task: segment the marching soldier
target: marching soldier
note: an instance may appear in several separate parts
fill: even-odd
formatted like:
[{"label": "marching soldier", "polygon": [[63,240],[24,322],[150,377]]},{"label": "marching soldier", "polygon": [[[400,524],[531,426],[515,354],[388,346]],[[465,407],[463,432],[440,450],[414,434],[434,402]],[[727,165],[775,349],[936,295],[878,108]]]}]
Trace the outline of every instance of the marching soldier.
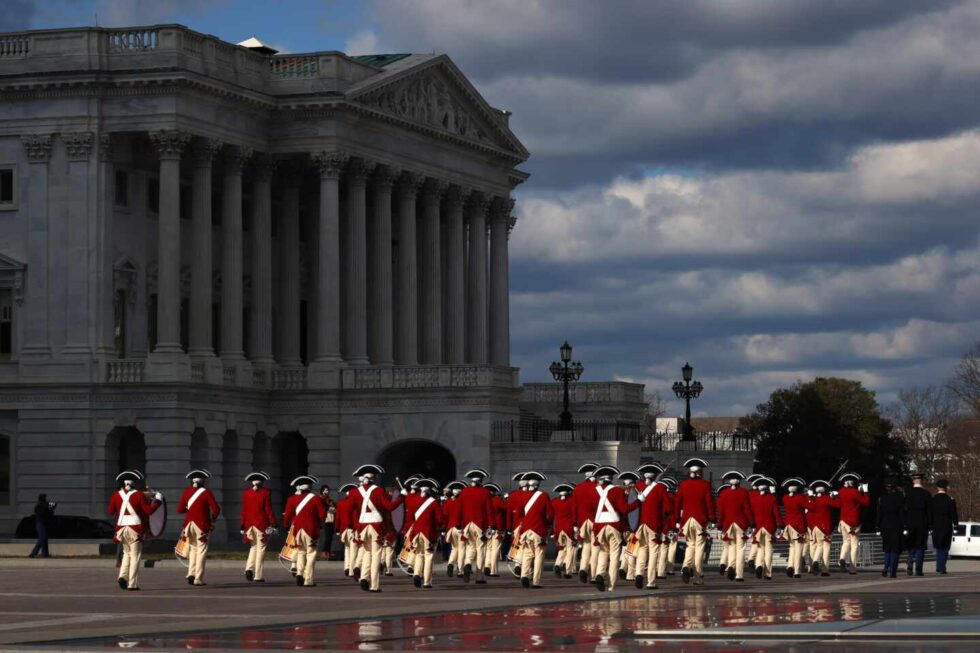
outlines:
[{"label": "marching soldier", "polygon": [[807,531],[806,510],[809,504],[809,497],[799,491],[805,486],[805,482],[796,476],[785,480],[781,485],[787,490],[787,494],[783,496],[782,502],[785,514],[785,521],[784,536],[789,543],[789,556],[786,571],[788,577],[801,578],[801,570],[803,562],[803,541],[806,536]]},{"label": "marching soldier", "polygon": [[291,481],[291,485],[295,488],[296,492],[288,498],[284,508],[283,527],[291,529],[296,555],[295,565],[297,570],[295,579],[298,586],[314,587],[316,584],[314,578],[317,555],[316,549],[321,529],[326,516],[326,506],[311,489],[319,482],[317,478],[309,475],[301,475]]},{"label": "marching soldier", "polygon": [[212,492],[203,484],[211,475],[208,470],[192,470],[184,477],[191,481],[191,486],[185,489],[178,505],[178,514],[186,514],[181,535],[187,542],[189,548],[187,581],[190,585],[205,586],[204,577],[209,537],[214,527],[214,522],[220,514],[220,508]]},{"label": "marching soldier", "polygon": [[356,490],[356,485],[350,483],[342,485],[339,491],[339,499],[336,505],[336,513],[335,526],[344,549],[343,563],[345,576],[350,577],[355,575],[354,568],[358,552],[353,531],[353,524],[351,512],[352,499],[349,495]]},{"label": "marching soldier", "polygon": [[157,491],[152,500],[134,486],[143,478],[137,471],[122,471],[115,479],[121,483],[121,488],[112,494],[107,511],[108,515],[116,517],[114,540],[122,546],[123,554],[117,583],[121,589],[139,591],[139,571],[141,562],[142,542],[148,517],[162,505],[163,495]]},{"label": "marching soldier", "polygon": [[[619,579],[624,580],[635,581],[637,556],[632,554],[628,545],[634,541],[635,537],[628,515],[638,508],[639,503],[634,502],[622,516],[620,527],[623,543],[627,545],[620,556]],[[619,474],[618,478],[621,482],[628,504],[631,495],[640,476],[635,472],[627,470]],[[636,544],[632,544],[638,553],[638,539]]]},{"label": "marching soldier", "polygon": [[[746,563],[751,574],[755,572],[755,560],[757,556],[757,540],[754,536],[749,538],[747,550],[747,554]],[[756,486],[756,482],[764,477],[762,474],[754,473],[745,478],[743,485],[749,490],[750,507],[753,500],[758,496],[758,492],[753,492]]]},{"label": "marching soldier", "polygon": [[844,473],[840,478],[843,486],[839,491],[839,496],[841,504],[839,530],[842,536],[842,543],[839,559],[839,566],[843,569],[847,569],[850,575],[856,575],[858,546],[861,527],[861,509],[870,507],[870,497],[867,486],[861,483],[861,477],[854,472]]},{"label": "marching soldier", "polygon": [[434,552],[440,533],[445,526],[445,516],[442,510],[441,503],[437,498],[438,483],[431,478],[420,478],[413,483],[418,492],[418,500],[414,505],[411,527],[407,534],[406,547],[410,543],[415,553],[413,564],[413,585],[418,588],[432,588],[432,576]]},{"label": "marching soldier", "polygon": [[763,477],[755,481],[755,490],[752,494],[751,505],[755,529],[753,535],[757,548],[755,562],[755,574],[757,578],[762,579],[772,580],[773,541],[782,535],[783,522],[775,492],[775,480]]},{"label": "marching soldier", "polygon": [[674,575],[675,562],[678,543],[677,530],[675,524],[675,512],[676,508],[677,482],[673,477],[663,477],[660,481],[666,485],[666,493],[664,499],[664,516],[662,533],[665,544],[661,548],[657,574],[659,579],[666,579],[667,575]]},{"label": "marching soldier", "polygon": [[544,475],[534,471],[528,471],[522,477],[527,483],[526,500],[522,509],[520,542],[523,555],[521,567],[521,583],[524,588],[540,588],[548,533],[554,518],[554,513],[551,501],[547,494],[539,489],[539,483],[546,479]]},{"label": "marching soldier", "polygon": [[908,532],[908,539],[909,555],[907,563],[907,574],[911,576],[914,572],[916,576],[923,576],[924,553],[926,546],[928,533],[932,526],[932,495],[923,485],[923,475],[915,472],[912,476],[913,486],[906,497],[905,503],[906,525]]},{"label": "marching soldier", "polygon": [[575,511],[574,501],[570,498],[574,488],[568,483],[560,483],[553,488],[553,492],[556,498],[552,502],[554,517],[552,528],[557,548],[557,556],[555,562],[555,577],[572,578],[571,572],[575,567],[577,549],[575,536],[576,532]]},{"label": "marching soldier", "polygon": [[414,514],[421,502],[420,492],[415,483],[423,478],[419,475],[412,475],[405,480],[399,494],[404,498],[402,502],[403,512],[403,516],[397,539],[395,545],[399,551],[399,555],[406,547],[411,549],[410,531],[414,520]]},{"label": "marching soldier", "polygon": [[811,507],[808,516],[808,524],[810,528],[812,562],[810,570],[811,574],[815,575],[819,572],[823,576],[830,576],[829,570],[830,554],[832,534],[832,509],[840,509],[840,502],[836,491],[826,494],[831,487],[827,481],[816,480],[810,483],[810,488],[814,493],[810,503]]},{"label": "marching soldier", "polygon": [[585,480],[577,484],[573,491],[573,498],[576,508],[576,522],[579,526],[578,538],[582,545],[579,567],[579,578],[582,583],[587,583],[596,576],[598,548],[594,552],[595,528],[593,520],[598,506],[598,496],[596,492],[597,485],[595,475],[598,464],[590,462],[581,465],[577,471],[585,476]]},{"label": "marching soldier", "polygon": [[936,571],[940,574],[947,574],[946,564],[948,559],[953,532],[958,523],[958,514],[955,500],[948,493],[949,482],[945,479],[936,480],[937,493],[932,500],[933,530],[932,536],[933,546],[936,551]]},{"label": "marching soldier", "polygon": [[649,463],[640,466],[637,472],[643,475],[643,480],[636,484],[636,504],[630,504],[629,508],[639,507],[639,517],[635,536],[640,547],[637,555],[634,581],[636,589],[658,589],[657,578],[661,547],[664,547],[662,533],[664,525],[666,486],[655,479],[664,472],[664,467],[656,463]]},{"label": "marching soldier", "polygon": [[362,558],[359,583],[362,590],[376,593],[380,592],[380,580],[382,561],[382,550],[387,534],[386,515],[390,515],[393,506],[384,489],[376,485],[376,479],[384,474],[384,469],[376,465],[362,465],[352,474],[360,479],[361,484],[353,494],[352,509],[355,519],[358,540],[362,549]]},{"label": "marching soldier", "polygon": [[740,485],[745,475],[735,470],[724,473],[723,480],[728,482],[729,488],[718,498],[718,512],[727,551],[727,577],[737,582],[744,582],[745,545],[747,540],[752,534],[754,524],[748,491]]},{"label": "marching soldier", "polygon": [[620,473],[614,466],[607,465],[597,468],[594,473],[597,479],[595,490],[597,508],[591,519],[594,524],[592,546],[598,548],[598,553],[595,580],[597,589],[601,592],[614,590],[618,577],[619,559],[622,548],[621,523],[625,520],[628,510],[626,495],[623,489],[612,484],[612,478]]},{"label": "marching soldier", "polygon": [[465,582],[469,583],[475,567],[477,584],[486,584],[484,572],[485,564],[486,540],[494,534],[493,525],[495,521],[494,510],[489,490],[483,486],[483,481],[490,475],[484,470],[478,468],[465,473],[470,485],[462,490],[459,496],[460,506],[456,526],[460,531],[464,549],[463,570],[462,577]]},{"label": "marching soldier", "polygon": [[243,493],[240,520],[240,532],[246,542],[250,545],[245,570],[246,581],[264,582],[264,560],[268,538],[275,531],[276,521],[272,506],[271,491],[262,485],[271,478],[263,471],[257,471],[246,476],[245,481],[251,485]]},{"label": "marching soldier", "polygon": [[877,529],[881,537],[884,562],[882,573],[882,577],[896,578],[898,566],[903,544],[903,533],[906,527],[904,519],[905,507],[905,499],[902,494],[901,488],[891,479],[885,479],[882,496],[879,497],[876,518]]},{"label": "marching soldier", "polygon": [[690,583],[693,576],[695,584],[703,584],[704,580],[703,568],[705,548],[708,536],[708,531],[713,525],[715,515],[711,484],[702,478],[703,469],[708,465],[702,459],[692,458],[683,463],[689,470],[689,477],[680,483],[675,503],[675,525],[682,530],[687,545],[682,570],[682,579],[685,584]]},{"label": "marching soldier", "polygon": [[462,570],[463,558],[463,547],[461,541],[461,530],[455,526],[459,518],[461,504],[458,497],[465,485],[460,481],[453,481],[445,486],[450,494],[443,507],[446,519],[445,543],[451,548],[447,568],[447,577],[453,577],[455,570]]},{"label": "marching soldier", "polygon": [[508,529],[507,521],[508,517],[508,511],[506,503],[501,496],[501,489],[496,483],[489,483],[485,486],[491,493],[491,502],[493,507],[494,525],[493,523],[494,534],[488,539],[485,560],[484,575],[490,577],[499,577],[498,565],[500,560],[504,536]]},{"label": "marching soldier", "polygon": [[[729,487],[727,483],[723,483],[716,488],[714,492],[714,501],[716,517],[719,524],[724,523],[724,516],[722,511],[723,505],[721,498],[722,495]],[[728,542],[728,538],[719,530],[722,539],[719,560],[719,571],[720,575],[725,576],[728,568],[728,557],[729,551]],[[709,542],[705,555],[706,559],[710,557],[710,537]]]}]

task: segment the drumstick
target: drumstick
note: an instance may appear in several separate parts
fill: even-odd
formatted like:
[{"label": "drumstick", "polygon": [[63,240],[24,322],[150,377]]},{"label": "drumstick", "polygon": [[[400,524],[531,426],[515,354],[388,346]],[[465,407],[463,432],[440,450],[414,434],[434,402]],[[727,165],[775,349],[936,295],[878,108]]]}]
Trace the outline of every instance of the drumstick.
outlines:
[{"label": "drumstick", "polygon": [[402,490],[405,488],[404,487],[401,482],[399,477],[396,476],[395,478],[396,482],[398,485],[400,490]]}]

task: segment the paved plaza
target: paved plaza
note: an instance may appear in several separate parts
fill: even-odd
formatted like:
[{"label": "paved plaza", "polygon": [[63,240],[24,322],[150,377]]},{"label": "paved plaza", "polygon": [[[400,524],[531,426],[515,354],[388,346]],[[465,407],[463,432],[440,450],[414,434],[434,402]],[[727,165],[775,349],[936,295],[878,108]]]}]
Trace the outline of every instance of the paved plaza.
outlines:
[{"label": "paved plaza", "polygon": [[465,584],[440,574],[430,592],[415,589],[406,575],[385,578],[381,595],[367,594],[341,575],[338,563],[321,565],[317,588],[297,588],[285,570],[273,566],[264,585],[246,583],[234,561],[217,561],[208,569],[207,588],[192,588],[183,583],[183,569],[170,560],[142,572],[140,593],[118,590],[111,561],[53,561],[51,566],[0,559],[0,643],[4,648],[93,649],[128,647],[284,650],[362,650],[629,651],[657,646],[675,650],[792,650],[889,648],[907,650],[975,650],[980,636],[980,563],[956,561],[949,576],[885,579],[870,570],[855,578],[836,573],[830,578],[807,577],[798,582],[779,576],[768,582],[751,579],[740,585],[710,574],[704,587],[692,589],[673,576],[656,592],[641,591],[624,582],[614,593],[601,594],[577,581],[546,578],[544,590],[523,590],[513,578],[492,579],[488,585]]}]

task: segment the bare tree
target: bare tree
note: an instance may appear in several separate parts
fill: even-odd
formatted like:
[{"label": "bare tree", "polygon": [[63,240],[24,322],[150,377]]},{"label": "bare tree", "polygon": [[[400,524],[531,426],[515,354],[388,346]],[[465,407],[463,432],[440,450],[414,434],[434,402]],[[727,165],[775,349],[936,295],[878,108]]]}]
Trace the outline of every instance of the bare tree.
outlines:
[{"label": "bare tree", "polygon": [[643,426],[645,433],[654,433],[657,431],[656,420],[666,414],[666,403],[657,391],[644,393],[644,402],[646,405]]},{"label": "bare tree", "polygon": [[893,424],[893,435],[905,443],[908,448],[913,468],[932,479],[946,473],[949,454],[948,432],[951,424],[958,416],[958,398],[942,386],[925,386],[900,390],[896,403],[888,410],[888,416]]},{"label": "bare tree", "polygon": [[972,411],[975,416],[980,416],[980,342],[977,342],[963,357],[954,369],[954,376],[948,385],[949,389]]},{"label": "bare tree", "polygon": [[977,472],[980,467],[980,419],[972,418],[964,418],[953,421],[948,432],[949,454],[948,476],[951,486],[951,493],[956,498],[960,520],[963,521],[980,519],[980,479]]}]

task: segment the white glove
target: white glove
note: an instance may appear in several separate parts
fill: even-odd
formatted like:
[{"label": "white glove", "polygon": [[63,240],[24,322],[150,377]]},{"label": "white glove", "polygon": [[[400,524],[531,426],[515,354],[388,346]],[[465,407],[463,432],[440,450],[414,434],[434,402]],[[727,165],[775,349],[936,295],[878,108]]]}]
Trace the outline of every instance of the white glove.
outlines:
[{"label": "white glove", "polygon": [[745,530],[745,537],[747,538],[751,538],[755,530],[753,527],[751,527]]},{"label": "white glove", "polygon": [[245,532],[244,530],[240,530],[240,534],[244,536]]},{"label": "white glove", "polygon": [[907,529],[903,529],[902,534],[903,536],[907,536],[908,535],[908,531]]},{"label": "white glove", "polygon": [[834,490],[830,492],[830,496],[834,498],[835,498],[839,495],[838,491]]},{"label": "white glove", "polygon": [[776,494],[776,490],[777,490],[776,486],[769,486],[769,490],[772,494]]},{"label": "white glove", "polygon": [[717,527],[715,523],[711,521],[709,521],[706,526],[706,530],[715,530]]},{"label": "white glove", "polygon": [[777,528],[775,534],[775,538],[781,538],[783,534],[784,530],[783,528]]},{"label": "white glove", "polygon": [[403,489],[400,490],[400,495],[403,496],[407,496],[408,492],[407,490],[403,488]]},{"label": "white glove", "polygon": [[484,537],[489,538],[493,537],[495,534],[495,529],[491,528],[487,528],[484,534]]},{"label": "white glove", "polygon": [[163,502],[164,498],[163,494],[161,492],[157,492],[154,494],[154,498],[156,501]]},{"label": "white glove", "polygon": [[641,493],[642,494],[638,494],[637,499],[637,501],[641,503],[644,502],[646,497]]},{"label": "white glove", "polygon": [[808,496],[813,497],[815,493],[814,492],[813,490],[808,490],[807,493]]},{"label": "white glove", "polygon": [[864,484],[860,484],[858,488],[859,490],[860,491],[864,493],[868,493],[869,489],[869,485],[866,483],[862,483]]}]

